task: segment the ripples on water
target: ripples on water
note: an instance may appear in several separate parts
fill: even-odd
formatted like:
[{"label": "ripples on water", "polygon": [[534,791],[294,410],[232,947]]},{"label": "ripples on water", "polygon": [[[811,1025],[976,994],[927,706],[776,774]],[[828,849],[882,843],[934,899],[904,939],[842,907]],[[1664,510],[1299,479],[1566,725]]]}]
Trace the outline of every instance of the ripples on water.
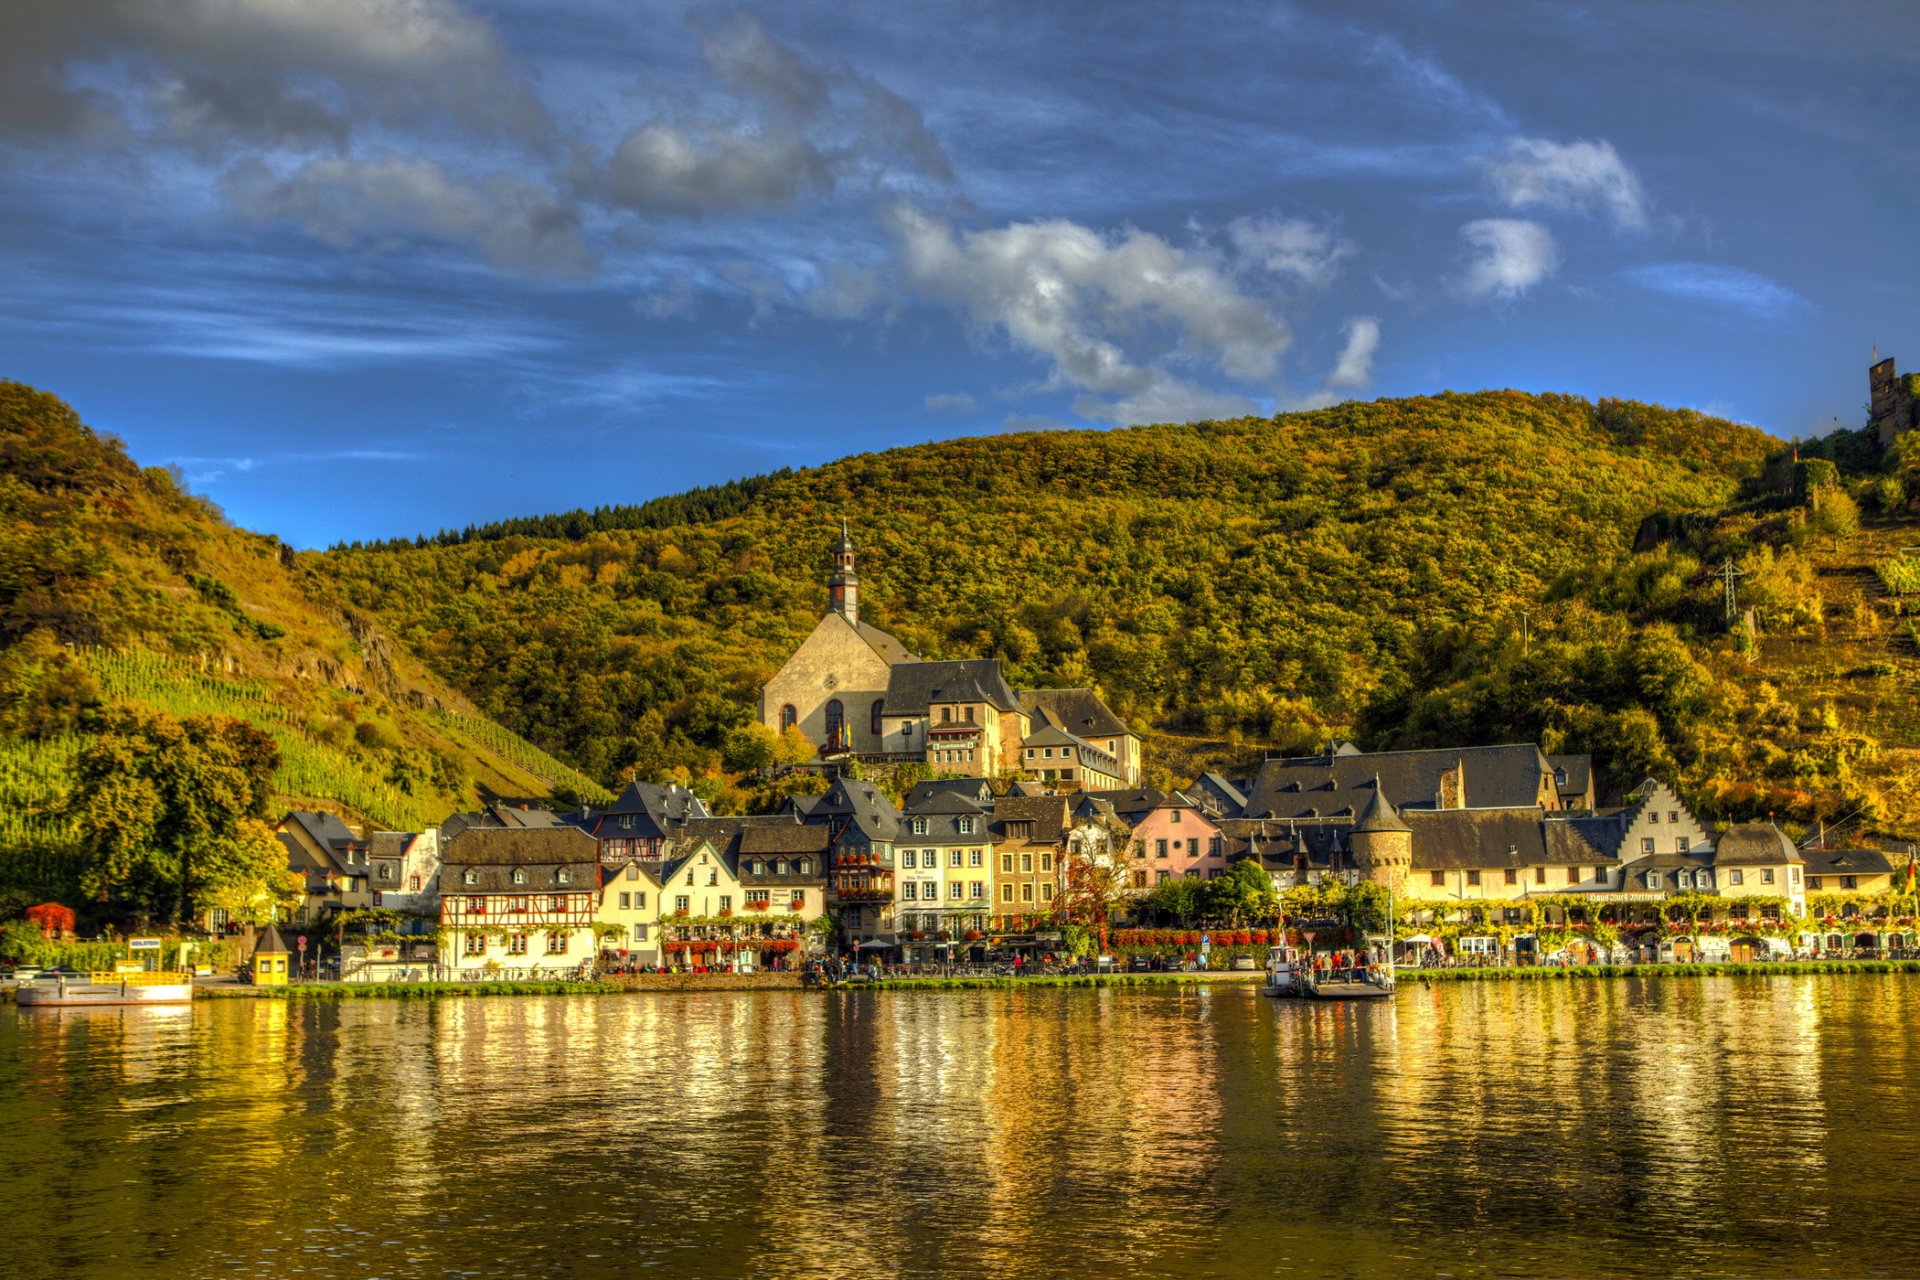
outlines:
[{"label": "ripples on water", "polygon": [[1914,1274],[1920,1267],[1920,1210],[1911,1208],[1920,1108],[1906,1088],[1917,1059],[1911,978],[1856,977],[1410,986],[1388,1005],[1276,1005],[1250,989],[857,994],[764,994],[318,1003],[221,1000],[184,1010],[0,1011],[0,1201],[9,1225],[0,1259],[6,1277],[776,1276],[1787,1275]]}]

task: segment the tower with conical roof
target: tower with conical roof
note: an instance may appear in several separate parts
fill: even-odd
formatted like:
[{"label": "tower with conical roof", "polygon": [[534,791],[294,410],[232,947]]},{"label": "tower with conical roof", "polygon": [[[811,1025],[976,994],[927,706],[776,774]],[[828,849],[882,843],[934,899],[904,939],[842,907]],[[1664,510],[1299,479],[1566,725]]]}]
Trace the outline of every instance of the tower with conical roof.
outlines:
[{"label": "tower with conical roof", "polygon": [[1400,893],[1412,868],[1412,832],[1384,793],[1376,775],[1372,795],[1362,810],[1349,836],[1349,849],[1356,868],[1366,879]]},{"label": "tower with conical roof", "polygon": [[828,581],[830,597],[829,610],[840,614],[857,627],[859,622],[858,579],[855,569],[855,554],[846,523],[843,518],[841,535],[833,548],[833,571]]}]

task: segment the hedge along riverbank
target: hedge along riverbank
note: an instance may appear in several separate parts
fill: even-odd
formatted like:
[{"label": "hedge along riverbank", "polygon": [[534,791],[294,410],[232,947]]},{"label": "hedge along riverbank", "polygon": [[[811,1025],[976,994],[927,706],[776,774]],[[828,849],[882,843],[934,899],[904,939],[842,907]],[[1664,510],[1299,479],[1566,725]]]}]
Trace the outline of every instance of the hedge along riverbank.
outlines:
[{"label": "hedge along riverbank", "polygon": [[475,981],[465,982],[292,984],[284,987],[263,987],[253,989],[259,997],[294,999],[403,999],[443,997],[550,995],[588,995],[595,996],[628,994],[630,989],[610,983],[547,981]]},{"label": "hedge along riverbank", "polygon": [[1646,964],[1513,967],[1469,967],[1445,969],[1399,969],[1395,975],[1401,984],[1468,981],[1544,981],[1587,978],[1815,975],[1838,973],[1920,973],[1920,960],[1841,960],[1785,963],[1750,962],[1650,963]]},{"label": "hedge along riverbank", "polygon": [[862,983],[840,983],[837,988],[894,991],[919,990],[968,990],[991,989],[1018,990],[1045,988],[1094,988],[1144,986],[1206,986],[1264,981],[1264,973],[1256,971],[1219,974],[1185,973],[1039,976],[1030,977],[941,977],[886,978]]}]

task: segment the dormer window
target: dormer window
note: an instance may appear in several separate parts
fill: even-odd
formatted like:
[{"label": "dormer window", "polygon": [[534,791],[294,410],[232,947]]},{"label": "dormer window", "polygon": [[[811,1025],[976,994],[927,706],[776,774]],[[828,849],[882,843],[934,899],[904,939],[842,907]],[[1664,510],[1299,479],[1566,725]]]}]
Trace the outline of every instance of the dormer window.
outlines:
[{"label": "dormer window", "polygon": [[913,835],[923,835],[927,834],[928,828],[927,821],[925,818],[918,817],[911,819],[911,830]]},{"label": "dormer window", "polygon": [[570,871],[563,868],[558,871],[556,875],[557,883],[565,885],[570,883]]},{"label": "dormer window", "polygon": [[477,871],[468,868],[463,874],[463,883],[470,886],[478,883]]},{"label": "dormer window", "polygon": [[969,835],[973,834],[974,828],[974,820],[970,817],[960,817],[958,827],[959,833],[965,835]]},{"label": "dormer window", "polygon": [[797,865],[798,874],[802,876],[806,876],[811,874],[811,862],[807,859],[801,859]]},{"label": "dormer window", "polygon": [[523,870],[516,868],[512,873],[512,883],[519,885],[526,883],[526,876]]}]

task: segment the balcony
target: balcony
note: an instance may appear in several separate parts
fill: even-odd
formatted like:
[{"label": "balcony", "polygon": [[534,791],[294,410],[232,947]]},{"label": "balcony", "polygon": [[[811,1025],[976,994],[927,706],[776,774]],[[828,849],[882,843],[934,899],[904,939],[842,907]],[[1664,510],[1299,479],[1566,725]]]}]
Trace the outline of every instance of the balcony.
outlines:
[{"label": "balcony", "polygon": [[893,896],[892,871],[882,868],[863,868],[855,870],[837,870],[833,876],[832,885],[835,896],[842,902],[889,902]]}]

